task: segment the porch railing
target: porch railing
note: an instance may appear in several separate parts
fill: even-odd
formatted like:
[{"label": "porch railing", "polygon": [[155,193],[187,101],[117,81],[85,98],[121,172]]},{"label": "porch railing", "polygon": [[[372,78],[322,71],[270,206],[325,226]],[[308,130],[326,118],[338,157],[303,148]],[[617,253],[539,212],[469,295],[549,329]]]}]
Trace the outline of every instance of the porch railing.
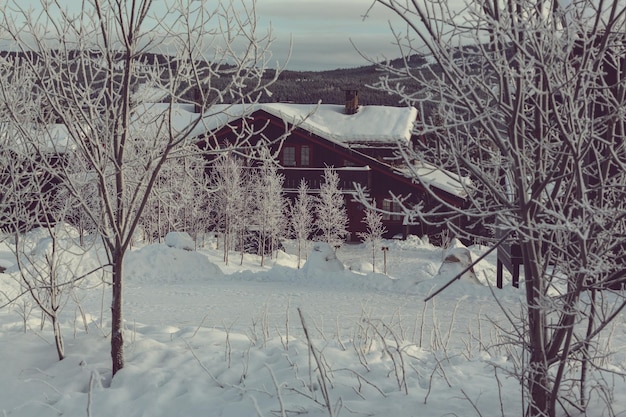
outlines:
[{"label": "porch railing", "polygon": [[[284,190],[288,192],[292,192],[298,189],[301,180],[304,179],[307,183],[309,189],[313,191],[318,190],[323,182],[324,168],[283,168],[279,171],[284,175],[285,180],[283,186]],[[371,184],[371,170],[369,166],[363,167],[354,167],[334,168],[339,177],[339,188],[344,191],[355,191],[355,183],[364,188],[370,188]]]}]

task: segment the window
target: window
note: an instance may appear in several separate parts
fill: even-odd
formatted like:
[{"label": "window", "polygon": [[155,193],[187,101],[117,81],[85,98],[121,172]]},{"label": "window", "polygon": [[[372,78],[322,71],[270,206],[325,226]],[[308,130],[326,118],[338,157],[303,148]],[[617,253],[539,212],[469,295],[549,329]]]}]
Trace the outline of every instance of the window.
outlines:
[{"label": "window", "polygon": [[382,210],[386,213],[383,213],[383,220],[392,221],[401,221],[403,217],[403,214],[389,214],[392,213],[402,213],[402,209],[398,203],[390,199],[385,199],[382,203]]},{"label": "window", "polygon": [[310,166],[310,149],[308,145],[304,145],[301,147],[300,158],[300,166],[306,167]]},{"label": "window", "polygon": [[291,167],[296,166],[296,151],[295,147],[291,146],[286,146],[283,148],[282,157],[282,165],[286,167]]},{"label": "window", "polygon": [[294,167],[298,166],[305,167],[309,167],[311,164],[311,150],[310,146],[306,145],[288,145],[283,147],[281,154],[281,161],[283,167]]}]

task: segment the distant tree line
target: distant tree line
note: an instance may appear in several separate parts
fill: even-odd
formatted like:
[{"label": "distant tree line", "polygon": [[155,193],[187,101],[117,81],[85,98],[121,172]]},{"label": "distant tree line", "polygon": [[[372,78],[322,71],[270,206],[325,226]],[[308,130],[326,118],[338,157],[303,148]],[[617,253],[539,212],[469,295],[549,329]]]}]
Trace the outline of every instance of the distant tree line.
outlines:
[{"label": "distant tree line", "polygon": [[[275,80],[258,98],[258,102],[288,102],[310,104],[321,102],[325,104],[344,104],[344,89],[359,89],[359,103],[365,105],[406,106],[396,95],[368,87],[377,83],[383,74],[375,64],[354,68],[343,68],[325,71],[282,71]],[[69,51],[67,55],[69,60],[65,63],[70,71],[84,73],[78,79],[88,83],[103,78],[100,70],[80,65],[86,51]],[[159,67],[163,69],[163,74],[175,73],[187,63],[164,58],[161,54],[144,52],[138,60],[148,68]],[[0,57],[13,62],[26,59],[38,62],[43,59],[33,52],[2,51]],[[213,65],[205,61],[197,64],[199,70],[215,73],[227,73],[233,68],[227,64]],[[415,55],[409,61],[412,66],[437,71],[436,64],[429,65],[423,57]],[[192,86],[185,84],[181,84],[178,98],[191,102],[195,99]],[[211,80],[214,86],[221,89],[225,87],[229,81],[229,76]],[[268,81],[276,78],[276,69],[265,69],[263,79]],[[87,52],[91,60],[103,59],[96,50]],[[222,96],[224,103],[237,102],[236,96]],[[142,81],[141,76],[136,75],[132,83],[137,87]],[[402,61],[394,60],[391,65],[400,66]],[[163,79],[163,84],[168,81]]]}]

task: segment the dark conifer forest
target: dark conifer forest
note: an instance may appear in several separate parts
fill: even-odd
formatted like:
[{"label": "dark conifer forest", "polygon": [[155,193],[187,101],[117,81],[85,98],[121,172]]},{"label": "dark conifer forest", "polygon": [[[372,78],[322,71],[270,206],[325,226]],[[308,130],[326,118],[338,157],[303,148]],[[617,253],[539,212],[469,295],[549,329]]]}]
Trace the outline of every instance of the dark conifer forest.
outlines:
[{"label": "dark conifer forest", "polygon": [[[369,87],[377,82],[384,73],[380,71],[377,65],[368,65],[363,67],[339,69],[323,71],[283,71],[276,82],[270,87],[271,95],[260,98],[262,102],[289,102],[307,104],[321,102],[325,104],[344,104],[345,96],[343,92],[347,89],[359,90],[359,105],[378,105],[399,106],[406,105],[399,101],[398,97],[382,91],[378,91]],[[427,64],[423,57],[411,57],[411,64],[416,66]],[[273,70],[267,70],[265,76],[269,78],[274,76]],[[401,60],[390,62],[399,67],[403,65]]]}]

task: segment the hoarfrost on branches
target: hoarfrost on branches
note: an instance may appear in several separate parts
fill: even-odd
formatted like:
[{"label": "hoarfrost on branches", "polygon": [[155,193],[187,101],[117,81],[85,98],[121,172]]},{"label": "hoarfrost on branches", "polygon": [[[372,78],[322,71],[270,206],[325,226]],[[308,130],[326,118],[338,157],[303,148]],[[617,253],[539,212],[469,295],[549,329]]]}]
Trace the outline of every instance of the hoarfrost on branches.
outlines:
[{"label": "hoarfrost on branches", "polygon": [[[620,293],[615,302],[607,302],[606,293],[623,286],[626,281],[623,237],[626,233],[626,189],[626,118],[625,35],[626,31],[625,2],[539,2],[527,0],[470,2],[454,10],[446,0],[423,3],[388,0],[374,0],[372,7],[384,7],[393,11],[411,35],[395,32],[398,47],[405,58],[402,68],[383,62],[384,74],[374,88],[397,94],[403,102],[415,106],[421,112],[414,133],[422,136],[424,145],[412,150],[400,149],[408,168],[418,161],[432,163],[472,179],[465,206],[457,207],[431,194],[449,214],[444,221],[457,237],[517,246],[522,256],[522,277],[525,296],[524,315],[506,312],[516,330],[510,333],[510,342],[523,351],[523,366],[515,375],[522,384],[527,416],[550,416],[582,412],[589,406],[594,382],[607,389],[605,380],[587,381],[596,359],[608,354],[596,340],[626,305]],[[429,65],[413,67],[409,58],[414,55],[428,58]],[[414,213],[424,221],[438,221],[423,213]]]},{"label": "hoarfrost on branches", "polygon": [[348,233],[346,229],[348,221],[343,194],[339,186],[339,176],[336,170],[331,167],[324,168],[323,182],[320,186],[320,193],[315,206],[316,220],[317,227],[321,234],[320,239],[331,246],[334,247],[340,246],[344,241]]},{"label": "hoarfrost on branches", "polygon": [[[161,177],[161,171],[168,160],[200,152],[194,139],[202,125],[204,113],[228,110],[228,106],[215,111],[214,104],[223,104],[225,98],[236,103],[254,103],[281,72],[276,70],[273,78],[263,78],[271,39],[270,33],[257,33],[255,7],[240,8],[231,2],[222,2],[215,8],[205,8],[201,3],[183,2],[162,6],[153,0],[126,1],[98,0],[82,2],[74,11],[65,9],[57,2],[42,1],[38,8],[25,9],[16,1],[9,1],[0,12],[0,25],[3,40],[10,42],[15,53],[8,53],[1,62],[0,89],[5,92],[16,91],[21,107],[16,104],[9,116],[14,123],[28,121],[19,130],[23,146],[41,167],[61,179],[69,195],[105,242],[112,271],[112,305],[111,354],[113,376],[124,366],[123,309],[123,260],[132,243],[152,194]],[[96,198],[86,198],[84,181],[75,181],[81,177],[64,165],[49,163],[49,155],[73,153],[82,163],[97,191]],[[195,106],[196,114],[182,126],[176,121],[177,107],[182,105]],[[223,145],[211,140],[210,131],[201,151],[214,156],[224,152]],[[241,131],[237,143],[227,144],[230,150],[242,148],[251,132]],[[168,98],[160,105],[151,104],[155,96]],[[22,82],[20,90],[10,89],[17,78]],[[45,127],[31,130],[32,125]]]}]

